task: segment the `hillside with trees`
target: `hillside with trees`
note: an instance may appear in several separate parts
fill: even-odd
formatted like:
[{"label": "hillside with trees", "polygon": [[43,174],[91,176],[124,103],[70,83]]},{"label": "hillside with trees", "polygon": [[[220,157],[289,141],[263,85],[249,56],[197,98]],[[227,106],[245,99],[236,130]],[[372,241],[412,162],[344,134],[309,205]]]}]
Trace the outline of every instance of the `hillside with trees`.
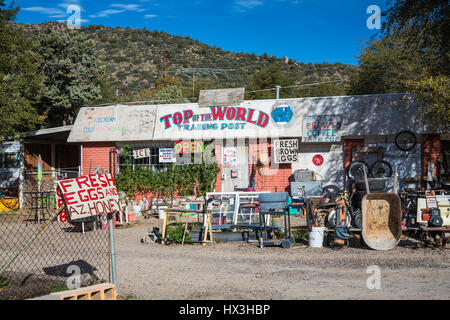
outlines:
[{"label": "hillside with trees", "polygon": [[[151,97],[142,90],[154,90],[157,85],[157,80],[165,76],[175,77],[179,82],[180,88],[186,98],[198,97],[199,89],[207,89],[250,86],[254,89],[260,89],[252,85],[255,75],[275,65],[279,70],[280,76],[284,79],[283,84],[294,85],[332,80],[342,80],[347,81],[357,68],[351,65],[323,63],[305,63],[286,58],[280,58],[264,54],[260,56],[253,54],[226,51],[214,46],[210,46],[188,37],[174,36],[162,31],[153,30],[124,28],[118,27],[114,28],[97,25],[91,25],[75,31],[84,34],[85,38],[95,42],[99,59],[105,68],[105,77],[102,81],[103,98],[97,102],[103,103],[114,102],[116,93],[119,101],[129,101],[138,100],[139,96]],[[280,93],[285,97],[302,96],[311,96],[327,94],[345,94],[345,83],[340,83],[335,85],[322,87],[317,93],[311,88]],[[41,25],[25,24],[14,24],[23,29],[28,38],[38,38],[48,24],[62,32],[71,32],[62,24],[50,22]],[[193,86],[193,74],[189,72],[174,72],[176,69],[186,69],[205,68],[222,69],[217,71],[203,70],[195,75],[194,93],[192,92]],[[254,93],[250,98],[259,98]],[[105,98],[107,90],[110,96]]]}]

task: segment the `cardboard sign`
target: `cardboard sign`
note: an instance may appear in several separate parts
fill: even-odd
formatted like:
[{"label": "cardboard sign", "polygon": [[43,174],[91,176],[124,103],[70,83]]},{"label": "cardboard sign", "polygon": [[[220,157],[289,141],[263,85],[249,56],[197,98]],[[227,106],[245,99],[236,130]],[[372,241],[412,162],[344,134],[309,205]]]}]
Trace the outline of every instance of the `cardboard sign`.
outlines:
[{"label": "cardboard sign", "polygon": [[133,158],[136,159],[146,158],[150,157],[151,153],[149,148],[144,148],[146,149],[133,150]]},{"label": "cardboard sign", "polygon": [[160,148],[159,151],[159,162],[162,163],[175,163],[176,161],[176,157],[174,151],[174,149],[170,148]]},{"label": "cardboard sign", "polygon": [[223,149],[223,165],[224,167],[228,167],[237,166],[237,149],[233,147],[228,147]]},{"label": "cardboard sign", "polygon": [[203,153],[204,151],[204,142],[202,141],[196,141],[188,142],[190,141],[186,141],[184,142],[175,142],[174,147],[175,152],[184,154],[187,153]]},{"label": "cardboard sign", "polygon": [[302,142],[339,142],[341,139],[342,115],[312,115],[310,116],[305,116],[303,120],[303,129]]},{"label": "cardboard sign", "polygon": [[274,140],[274,153],[275,163],[293,163],[298,161],[298,149],[299,145],[297,139],[287,139],[285,140]]},{"label": "cardboard sign", "polygon": [[115,185],[114,179],[112,174],[100,175],[95,175],[91,175],[83,176],[73,179],[58,181],[57,196],[58,209],[66,203],[68,212],[63,211],[57,219],[61,222],[67,222],[67,213],[72,221],[88,217],[120,211],[120,205],[118,192]]}]

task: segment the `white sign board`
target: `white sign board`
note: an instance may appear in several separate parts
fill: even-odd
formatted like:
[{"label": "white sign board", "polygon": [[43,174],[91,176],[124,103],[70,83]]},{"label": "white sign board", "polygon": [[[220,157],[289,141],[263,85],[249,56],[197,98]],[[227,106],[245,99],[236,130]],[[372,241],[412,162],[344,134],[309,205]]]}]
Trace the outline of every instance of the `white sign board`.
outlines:
[{"label": "white sign board", "polygon": [[284,139],[282,140],[274,140],[274,155],[275,163],[293,163],[298,161],[298,155],[299,143],[297,139]]},{"label": "white sign board", "polygon": [[147,141],[152,139],[155,124],[156,110],[156,106],[130,106],[116,105],[118,106],[98,107],[85,107],[81,108],[68,138],[68,142],[121,141]]},{"label": "white sign board", "polygon": [[232,167],[237,166],[237,149],[233,147],[227,147],[223,149],[223,166],[226,167]]},{"label": "white sign board", "polygon": [[159,162],[162,163],[175,163],[176,161],[176,156],[173,148],[160,148],[159,151]]},{"label": "white sign board", "polygon": [[133,150],[133,155],[134,159],[139,159],[146,158],[150,157],[150,149],[148,148],[144,148],[146,149]]},{"label": "white sign board", "polygon": [[100,175],[92,175],[83,176],[73,179],[58,181],[57,198],[58,208],[67,204],[67,212],[63,211],[60,215],[58,221],[63,222],[69,221],[67,215],[68,213],[71,221],[98,215],[121,211],[119,197],[112,174]]},{"label": "white sign board", "polygon": [[342,128],[342,115],[310,115],[308,116],[304,116],[303,121],[303,129],[302,142],[338,142],[341,140]]},{"label": "white sign board", "polygon": [[226,89],[204,90],[200,90],[199,97],[199,107],[222,106],[233,106],[241,104],[244,100],[245,88],[232,88],[230,89]]},{"label": "white sign board", "polygon": [[280,137],[299,137],[301,134],[301,128],[295,120],[294,109],[290,104],[269,100],[267,101],[245,101],[241,104],[229,106],[214,106],[202,108],[195,104],[185,105],[168,105],[163,108],[158,108],[155,126],[154,140],[184,140],[187,138],[194,140],[200,140],[238,138]]}]

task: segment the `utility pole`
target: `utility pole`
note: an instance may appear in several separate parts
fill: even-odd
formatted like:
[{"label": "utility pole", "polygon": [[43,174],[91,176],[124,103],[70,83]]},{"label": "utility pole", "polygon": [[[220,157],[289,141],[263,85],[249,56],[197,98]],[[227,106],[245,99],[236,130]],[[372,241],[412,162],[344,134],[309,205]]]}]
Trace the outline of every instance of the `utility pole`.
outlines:
[{"label": "utility pole", "polygon": [[276,99],[278,100],[280,96],[280,90],[281,86],[278,85],[274,88],[276,88]]}]

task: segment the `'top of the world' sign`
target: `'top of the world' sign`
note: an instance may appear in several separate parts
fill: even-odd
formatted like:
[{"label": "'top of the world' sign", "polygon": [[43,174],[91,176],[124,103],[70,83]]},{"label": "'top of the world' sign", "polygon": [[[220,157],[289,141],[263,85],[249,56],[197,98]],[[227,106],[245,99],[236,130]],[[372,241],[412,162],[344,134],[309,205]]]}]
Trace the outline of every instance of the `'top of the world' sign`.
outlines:
[{"label": "'top of the world' sign", "polygon": [[68,219],[67,215],[68,213],[71,221],[80,219],[92,216],[105,214],[120,211],[120,204],[119,197],[112,174],[100,175],[92,175],[83,176],[73,179],[58,181],[57,195],[58,209],[66,203],[67,211],[62,212],[59,217],[59,222],[66,222]]}]

